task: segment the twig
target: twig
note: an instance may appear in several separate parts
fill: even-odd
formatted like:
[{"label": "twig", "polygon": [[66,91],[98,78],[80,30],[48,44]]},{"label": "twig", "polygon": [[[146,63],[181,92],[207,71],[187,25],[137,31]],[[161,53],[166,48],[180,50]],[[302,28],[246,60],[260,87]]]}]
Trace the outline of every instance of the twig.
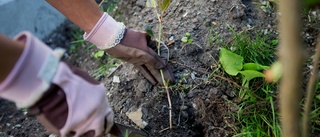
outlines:
[{"label": "twig", "polygon": [[101,0],[100,4],[99,2],[99,7],[101,7],[101,6],[104,2],[104,0]]},{"label": "twig", "polygon": [[312,105],[312,101],[314,96],[315,86],[317,82],[318,81],[319,81],[318,67],[319,65],[320,47],[320,35],[318,38],[318,42],[316,50],[315,59],[313,63],[313,68],[308,85],[307,90],[307,96],[306,101],[304,107],[304,111],[302,127],[303,128],[302,133],[303,137],[308,137],[309,135],[310,116],[310,113]]},{"label": "twig", "polygon": [[161,133],[167,130],[170,130],[174,128],[178,128],[174,126],[170,128],[170,127],[165,128],[159,131],[158,133]]},{"label": "twig", "polygon": [[169,127],[164,129],[163,129],[158,132],[161,133],[172,128]]},{"label": "twig", "polygon": [[166,46],[168,47],[174,44],[175,42],[175,40],[173,40],[169,42]]},{"label": "twig", "polygon": [[237,130],[233,127],[235,126],[232,126],[225,118],[227,117],[224,117],[224,120],[228,127],[230,127],[236,134]]},{"label": "twig", "polygon": [[1,121],[4,115],[3,113],[0,118],[0,122]]},{"label": "twig", "polygon": [[210,73],[208,72],[198,70],[184,64],[178,62],[172,61],[170,62],[176,64],[186,67],[187,67],[187,68],[200,73],[205,74],[211,75],[211,76],[219,78],[233,84],[237,87],[245,90],[250,90],[247,88],[243,87],[239,85],[235,82],[229,79],[219,75]]},{"label": "twig", "polygon": [[178,127],[180,125],[181,115],[182,110],[182,106],[184,106],[184,100],[183,103],[181,107],[180,106],[180,110],[178,120]]},{"label": "twig", "polygon": [[203,71],[198,70],[184,64],[178,62],[172,61],[170,62],[176,64],[186,67],[187,67],[187,68],[192,70],[203,74],[207,74],[211,76],[219,78],[228,82],[228,83],[232,83],[233,84],[237,87],[244,90],[250,91],[256,98],[260,100],[264,100],[264,99],[253,93],[256,91],[251,91],[250,89],[239,85],[235,82],[229,79],[219,75]]}]

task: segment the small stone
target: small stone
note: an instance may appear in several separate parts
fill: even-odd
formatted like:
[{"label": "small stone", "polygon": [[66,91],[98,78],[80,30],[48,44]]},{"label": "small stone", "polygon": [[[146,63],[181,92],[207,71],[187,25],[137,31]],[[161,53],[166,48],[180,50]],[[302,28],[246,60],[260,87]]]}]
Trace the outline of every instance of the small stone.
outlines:
[{"label": "small stone", "polygon": [[185,17],[188,15],[188,12],[187,12],[182,16]]},{"label": "small stone", "polygon": [[114,76],[113,78],[113,82],[116,83],[120,83],[120,78],[118,76]]},{"label": "small stone", "polygon": [[133,112],[127,112],[126,114],[132,122],[133,122],[138,126],[143,129],[144,128],[148,125],[148,123],[142,120],[142,111],[140,107],[137,111]]},{"label": "small stone", "polygon": [[264,35],[267,35],[268,33],[268,29],[265,29],[264,31]]},{"label": "small stone", "polygon": [[174,36],[171,36],[169,39],[169,41],[172,41],[174,38]]},{"label": "small stone", "polygon": [[194,72],[191,73],[191,78],[194,80],[196,77]]},{"label": "small stone", "polygon": [[19,124],[18,124],[13,127],[17,128],[21,128],[23,126]]},{"label": "small stone", "polygon": [[189,108],[186,106],[181,106],[181,110],[185,110]]},{"label": "small stone", "polygon": [[7,125],[8,127],[12,125],[10,123],[6,123],[6,127]]},{"label": "small stone", "polygon": [[194,103],[192,103],[193,108],[196,110],[198,109],[197,105]]}]

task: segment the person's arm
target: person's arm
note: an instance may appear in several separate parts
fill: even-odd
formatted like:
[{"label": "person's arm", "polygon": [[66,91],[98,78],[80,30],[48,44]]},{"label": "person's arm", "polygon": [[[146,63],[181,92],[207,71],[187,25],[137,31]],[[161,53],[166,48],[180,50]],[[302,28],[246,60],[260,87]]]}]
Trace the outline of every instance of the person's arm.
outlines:
[{"label": "person's arm", "polygon": [[64,15],[71,21],[87,33],[90,33],[93,28],[103,14],[95,0],[46,0],[48,3],[54,7]]},{"label": "person's arm", "polygon": [[84,39],[96,45],[100,49],[117,58],[130,63],[136,66],[143,75],[154,85],[158,84],[164,85],[160,72],[160,68],[163,70],[164,78],[166,82],[174,83],[174,77],[172,73],[171,68],[168,64],[169,54],[169,49],[163,44],[161,44],[161,54],[159,57],[155,51],[158,43],[145,33],[136,31],[126,28],[124,24],[116,21],[111,16],[106,13],[102,12],[99,7],[95,0],[47,0],[47,2],[57,9],[75,24],[85,31]]},{"label": "person's arm", "polygon": [[14,66],[15,62],[19,59],[19,57],[22,52],[24,48],[24,44],[22,42],[14,41],[13,41],[5,36],[0,34],[0,64],[1,68],[0,75],[0,83],[5,79]]}]

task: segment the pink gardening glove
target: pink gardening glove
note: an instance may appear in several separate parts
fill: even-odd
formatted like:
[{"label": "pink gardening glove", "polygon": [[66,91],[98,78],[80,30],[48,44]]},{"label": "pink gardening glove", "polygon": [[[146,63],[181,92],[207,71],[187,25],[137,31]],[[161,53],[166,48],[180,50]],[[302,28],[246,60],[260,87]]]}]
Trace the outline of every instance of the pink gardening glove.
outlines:
[{"label": "pink gardening glove", "polygon": [[165,82],[174,83],[175,81],[171,68],[168,63],[169,57],[169,50],[165,44],[161,43],[160,50],[160,57],[156,52],[157,50],[156,45],[159,43],[153,40],[152,40],[150,36],[144,32],[140,32],[128,29],[122,23],[115,21],[112,17],[105,13],[103,15],[89,34],[85,33],[84,35],[84,39],[96,45],[99,49],[103,50],[112,56],[135,65],[139,70],[151,83],[155,85],[159,83],[160,85],[164,85],[160,72],[160,68],[163,72]]},{"label": "pink gardening glove", "polygon": [[46,128],[50,132],[63,137],[70,136],[77,136],[94,137],[104,135],[105,132],[110,130],[113,124],[113,113],[109,105],[105,96],[105,90],[104,86],[90,77],[89,75],[77,68],[69,66],[65,63],[60,61],[60,56],[64,53],[57,51],[53,51],[43,43],[26,31],[16,36],[15,40],[25,42],[25,48],[22,54],[12,70],[5,80],[0,85],[0,97],[13,101],[19,107],[25,107],[29,108],[29,112],[36,115],[39,120]]}]

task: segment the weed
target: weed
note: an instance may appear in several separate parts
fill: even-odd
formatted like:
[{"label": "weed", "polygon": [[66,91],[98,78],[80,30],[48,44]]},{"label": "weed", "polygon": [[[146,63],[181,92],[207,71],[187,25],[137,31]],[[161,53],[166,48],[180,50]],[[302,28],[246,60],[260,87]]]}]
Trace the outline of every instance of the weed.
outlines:
[{"label": "weed", "polygon": [[[118,59],[114,58],[110,56],[109,55],[107,63],[100,63],[100,67],[98,69],[94,70],[94,72],[90,75],[96,79],[98,79],[104,76],[109,73],[112,68],[117,68],[117,66],[119,66],[121,61]],[[101,57],[102,60],[105,60],[105,58]],[[104,53],[103,51],[102,53]]]},{"label": "weed", "polygon": [[188,32],[187,32],[184,37],[182,37],[181,41],[185,43],[191,44],[193,41],[194,40],[190,38],[191,36],[192,35]]},{"label": "weed", "polygon": [[260,10],[261,10],[267,13],[271,13],[272,10],[274,10],[274,6],[278,3],[278,0],[265,0],[267,1],[259,2],[254,2],[252,3],[260,6]]},{"label": "weed", "polygon": [[[249,88],[249,82],[255,78],[263,77],[264,78],[265,77],[263,73],[262,73],[259,71],[265,70],[269,68],[268,66],[264,66],[256,63],[245,63],[243,62],[244,58],[243,57],[232,52],[224,48],[223,47],[220,51],[220,62],[225,71],[230,75],[235,76],[239,74],[242,76],[242,86],[247,89]],[[247,96],[247,90],[240,89],[239,96],[238,96],[242,101],[242,99],[246,99],[250,96]]]},{"label": "weed", "polygon": [[222,39],[220,35],[215,31],[214,30],[213,28],[210,28],[209,39],[210,48],[211,48],[215,45],[214,44],[218,45],[222,45],[225,44]]},{"label": "weed", "polygon": [[74,40],[75,38],[75,40],[71,42],[71,44],[70,49],[69,49],[71,53],[72,53],[76,52],[77,48],[77,47],[82,46],[83,46],[85,41],[84,42],[82,35],[83,37],[82,33],[83,35],[83,31],[79,29],[76,29],[72,31],[71,34],[73,38]]},{"label": "weed", "polygon": [[[264,75],[260,71],[267,69],[275,60],[275,51],[278,41],[275,39],[269,39],[265,36],[261,34],[257,34],[254,36],[245,31],[238,33],[234,31],[235,30],[228,25],[226,26],[233,32],[234,36],[231,42],[220,44],[219,37],[219,35],[212,31],[209,40],[213,44],[223,45],[220,54],[220,63],[226,73],[232,76],[237,76],[241,75],[242,85],[245,89],[239,89],[238,97],[242,101],[235,103],[238,108],[238,112],[232,115],[237,119],[238,123],[235,128],[237,132],[234,136],[238,137],[247,136],[251,137],[260,136],[281,136],[281,129],[278,118],[278,105],[276,98],[277,85],[275,84],[271,85],[264,82]],[[258,32],[260,31],[254,30]]]},{"label": "weed", "polygon": [[102,58],[105,54],[106,53],[102,50],[97,51],[96,53],[94,53],[93,57],[97,59],[100,58]]}]

